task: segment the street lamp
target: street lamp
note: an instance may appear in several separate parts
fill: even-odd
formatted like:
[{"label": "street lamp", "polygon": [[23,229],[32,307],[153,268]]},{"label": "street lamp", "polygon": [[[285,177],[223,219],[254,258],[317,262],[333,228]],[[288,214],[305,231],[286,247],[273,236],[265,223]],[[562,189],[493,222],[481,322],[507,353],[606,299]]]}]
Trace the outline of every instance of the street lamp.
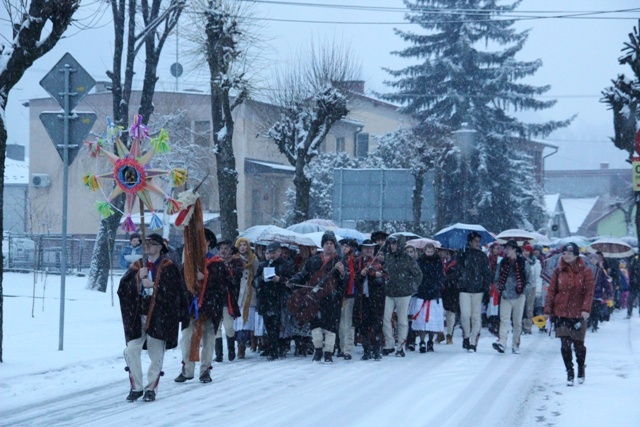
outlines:
[{"label": "street lamp", "polygon": [[472,154],[475,150],[475,142],[477,131],[469,127],[467,123],[463,123],[460,129],[452,132],[455,146],[459,149],[464,164],[463,171],[463,181],[464,185],[462,197],[463,215],[463,223],[469,223],[468,212],[469,212],[468,205],[467,187],[468,183],[468,163]]}]

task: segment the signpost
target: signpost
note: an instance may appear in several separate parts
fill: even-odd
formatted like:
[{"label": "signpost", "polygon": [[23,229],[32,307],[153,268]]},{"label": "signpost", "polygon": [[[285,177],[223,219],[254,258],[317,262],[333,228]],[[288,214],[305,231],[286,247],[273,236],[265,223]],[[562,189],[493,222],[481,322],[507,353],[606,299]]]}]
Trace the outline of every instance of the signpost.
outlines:
[{"label": "signpost", "polygon": [[63,162],[62,241],[62,248],[60,268],[61,272],[60,305],[59,338],[59,351],[63,350],[65,293],[67,250],[67,215],[68,193],[68,169],[96,120],[96,114],[88,112],[76,113],[72,111],[84,96],[94,87],[95,81],[78,63],[70,54],[66,53],[61,59],[39,83],[64,109],[60,112],[42,112],[40,118]]}]

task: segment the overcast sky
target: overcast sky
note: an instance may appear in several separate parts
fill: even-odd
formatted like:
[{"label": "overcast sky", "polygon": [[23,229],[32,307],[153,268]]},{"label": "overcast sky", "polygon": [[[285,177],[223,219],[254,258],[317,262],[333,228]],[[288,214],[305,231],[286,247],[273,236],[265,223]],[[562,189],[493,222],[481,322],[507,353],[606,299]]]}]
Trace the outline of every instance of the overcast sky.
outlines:
[{"label": "overcast sky", "polygon": [[[621,48],[640,17],[640,11],[630,12],[588,14],[592,19],[522,19],[515,24],[519,30],[531,29],[529,39],[517,59],[525,61],[541,59],[544,66],[527,82],[537,85],[552,85],[547,97],[558,99],[556,106],[546,111],[525,115],[528,121],[557,120],[579,115],[570,127],[554,132],[546,141],[559,147],[559,152],[546,159],[546,169],[596,169],[603,162],[608,162],[612,168],[628,168],[626,154],[613,146],[609,139],[613,134],[612,115],[600,101],[601,92],[619,72],[629,74],[630,68],[617,65]],[[299,49],[309,46],[311,39],[336,39],[348,44],[361,62],[367,92],[387,92],[384,82],[389,76],[381,67],[396,69],[408,64],[390,53],[407,45],[393,32],[393,28],[413,29],[403,21],[403,0],[276,0],[256,5],[253,13],[261,28],[259,32],[264,41],[260,48],[262,58],[256,67],[265,77],[274,64],[286,64]],[[111,68],[113,45],[113,32],[110,9],[104,4],[96,9],[99,2],[84,2],[80,21],[50,53],[36,62],[11,92],[7,112],[9,143],[28,145],[28,109],[21,105],[29,99],[48,96],[38,83],[41,79],[67,51],[97,80],[107,80],[105,71]],[[524,0],[518,9],[522,16],[565,16],[574,12],[603,12],[639,8],[638,0]],[[193,68],[189,59],[181,52],[177,59],[185,65],[185,73],[179,83],[180,89],[195,88],[206,90],[207,67]],[[176,59],[176,37],[167,42],[161,62],[158,90],[175,90],[176,80],[170,75],[169,68]],[[0,32],[4,38],[10,33],[5,19],[0,22]],[[338,8],[334,5],[354,5],[353,9]],[[266,77],[261,84],[269,86]],[[181,34],[189,29],[180,27]]]}]

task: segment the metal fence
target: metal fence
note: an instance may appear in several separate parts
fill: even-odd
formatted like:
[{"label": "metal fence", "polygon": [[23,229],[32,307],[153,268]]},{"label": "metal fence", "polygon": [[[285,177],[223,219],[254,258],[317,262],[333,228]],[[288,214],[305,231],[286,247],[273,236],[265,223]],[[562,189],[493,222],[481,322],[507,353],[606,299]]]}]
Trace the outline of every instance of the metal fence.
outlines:
[{"label": "metal fence", "polygon": [[[60,272],[62,252],[62,235],[30,235],[4,234],[2,248],[3,270],[39,271]],[[66,238],[67,248],[67,258],[66,262],[67,272],[76,273],[88,272],[96,240],[94,236],[77,236],[71,235]],[[124,246],[128,245],[129,241],[125,239],[115,241],[111,259],[113,269],[120,269],[118,261],[119,255]]]}]

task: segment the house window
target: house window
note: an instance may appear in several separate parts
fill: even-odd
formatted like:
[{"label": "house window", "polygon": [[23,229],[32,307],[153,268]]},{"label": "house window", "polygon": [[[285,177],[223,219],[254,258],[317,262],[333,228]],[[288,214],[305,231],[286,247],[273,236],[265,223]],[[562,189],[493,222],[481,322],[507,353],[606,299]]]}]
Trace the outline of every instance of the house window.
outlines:
[{"label": "house window", "polygon": [[339,137],[337,138],[336,139],[336,153],[343,152],[345,151],[345,138],[343,137]]},{"label": "house window", "polygon": [[206,147],[210,146],[210,135],[211,127],[209,121],[193,121],[193,140],[196,145]]},{"label": "house window", "polygon": [[356,136],[355,153],[355,157],[360,158],[364,158],[368,157],[369,145],[369,133],[357,133]]}]

